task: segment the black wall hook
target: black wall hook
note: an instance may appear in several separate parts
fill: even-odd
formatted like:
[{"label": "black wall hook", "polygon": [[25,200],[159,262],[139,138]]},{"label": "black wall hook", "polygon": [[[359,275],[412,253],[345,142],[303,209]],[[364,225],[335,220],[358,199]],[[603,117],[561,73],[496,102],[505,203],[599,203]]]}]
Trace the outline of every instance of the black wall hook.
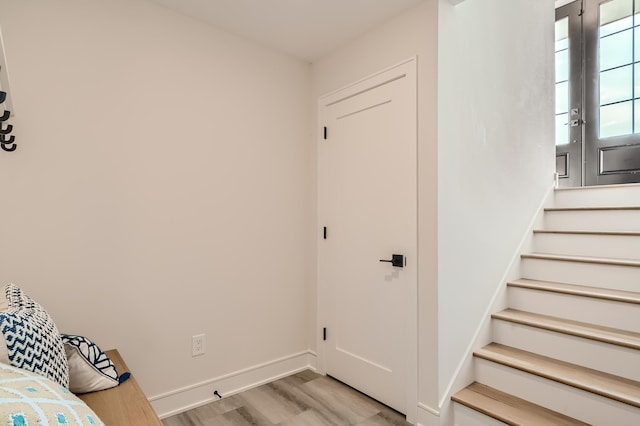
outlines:
[{"label": "black wall hook", "polygon": [[[5,135],[1,134],[0,135],[0,147],[5,151],[10,152],[15,151],[17,147],[18,146],[14,144],[15,138],[12,134],[9,138],[5,138]],[[11,145],[12,146],[7,146],[7,145]]]},{"label": "black wall hook", "polygon": [[5,139],[5,135],[0,134],[0,144],[4,145],[5,144],[10,144],[14,143],[15,139],[15,136],[11,135],[8,139]]},{"label": "black wall hook", "polygon": [[0,103],[1,103],[5,102],[7,94],[6,92],[2,91],[0,91]]},{"label": "black wall hook", "polygon": [[11,124],[7,125],[7,127],[6,129],[2,129],[2,125],[0,123],[0,134],[4,135],[8,135],[13,130],[13,126]]},{"label": "black wall hook", "polygon": [[2,116],[0,116],[0,122],[3,122],[9,119],[11,112],[9,110],[5,110]]}]

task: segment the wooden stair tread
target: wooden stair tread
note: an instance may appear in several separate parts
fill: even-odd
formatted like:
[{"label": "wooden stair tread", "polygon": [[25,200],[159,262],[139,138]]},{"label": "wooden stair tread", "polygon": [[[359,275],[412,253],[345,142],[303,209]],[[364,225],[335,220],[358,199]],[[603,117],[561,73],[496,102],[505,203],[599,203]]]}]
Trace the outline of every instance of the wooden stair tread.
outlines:
[{"label": "wooden stair tread", "polygon": [[515,287],[573,295],[627,303],[640,304],[640,293],[625,291],[568,284],[527,279],[519,279],[506,283],[510,287]]},{"label": "wooden stair tread", "polygon": [[618,231],[603,231],[581,230],[554,230],[540,229],[533,230],[533,234],[559,234],[582,235],[611,236],[629,236],[633,237],[640,236],[640,232]]},{"label": "wooden stair tread", "polygon": [[545,426],[549,425],[562,426],[575,426],[588,424],[572,418],[506,393],[480,383],[475,382],[452,396],[452,400],[500,421],[513,426]]},{"label": "wooden stair tread", "polygon": [[633,211],[640,210],[640,206],[586,206],[584,207],[552,207],[543,209],[546,212],[552,212],[575,211],[619,211],[628,210]]},{"label": "wooden stair tread", "polygon": [[605,190],[609,188],[625,188],[636,187],[640,186],[640,183],[625,183],[621,184],[617,184],[597,185],[586,186],[568,187],[559,187],[554,189],[555,192],[575,191],[592,190]]},{"label": "wooden stair tread", "polygon": [[591,369],[518,349],[494,343],[492,343],[474,352],[474,356],[513,368],[589,392],[609,398],[640,408],[640,383],[632,380]]},{"label": "wooden stair tread", "polygon": [[496,319],[525,325],[551,331],[558,332],[574,336],[634,349],[640,350],[640,333],[576,321],[512,309],[505,309],[505,310],[492,314],[492,318]]},{"label": "wooden stair tread", "polygon": [[608,265],[621,266],[640,267],[640,260],[630,259],[608,258],[596,257],[580,256],[560,255],[541,253],[528,253],[520,255],[522,259],[533,259],[548,260],[563,261],[583,263],[601,264]]}]

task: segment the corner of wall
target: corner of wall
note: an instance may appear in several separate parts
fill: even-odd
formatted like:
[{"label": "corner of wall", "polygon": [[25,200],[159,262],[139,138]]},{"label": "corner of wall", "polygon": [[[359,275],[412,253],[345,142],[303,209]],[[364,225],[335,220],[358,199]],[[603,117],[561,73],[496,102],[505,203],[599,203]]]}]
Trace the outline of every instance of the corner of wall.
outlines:
[{"label": "corner of wall", "polygon": [[315,352],[305,351],[244,369],[236,371],[162,394],[150,397],[149,399],[160,418],[166,418],[218,400],[214,393],[216,391],[225,398],[299,372],[308,369],[316,371],[317,356]]}]

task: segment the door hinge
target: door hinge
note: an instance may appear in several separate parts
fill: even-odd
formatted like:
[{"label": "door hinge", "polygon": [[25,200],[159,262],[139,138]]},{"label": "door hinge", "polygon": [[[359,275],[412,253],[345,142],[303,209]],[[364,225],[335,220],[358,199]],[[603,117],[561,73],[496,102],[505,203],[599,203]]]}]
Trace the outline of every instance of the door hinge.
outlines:
[{"label": "door hinge", "polygon": [[327,227],[323,227],[323,239],[325,239],[326,241],[327,237]]},{"label": "door hinge", "polygon": [[323,131],[323,136],[324,140],[327,140],[327,128],[328,127],[324,126]]},{"label": "door hinge", "polygon": [[327,327],[323,328],[323,341],[326,341],[327,339],[327,328],[325,328]]}]

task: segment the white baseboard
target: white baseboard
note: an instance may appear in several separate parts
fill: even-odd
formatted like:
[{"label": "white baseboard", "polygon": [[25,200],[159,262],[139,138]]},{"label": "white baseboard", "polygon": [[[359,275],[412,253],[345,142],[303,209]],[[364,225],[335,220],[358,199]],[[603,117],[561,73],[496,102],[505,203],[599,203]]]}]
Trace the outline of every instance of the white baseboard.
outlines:
[{"label": "white baseboard", "polygon": [[417,426],[440,426],[440,415],[439,411],[422,403],[418,403],[418,417]]},{"label": "white baseboard", "polygon": [[316,370],[317,354],[312,351],[304,351],[224,375],[219,377],[213,378],[149,398],[154,409],[161,419],[169,417],[180,413],[218,400],[213,393],[216,389],[224,398],[278,379],[307,369]]}]

